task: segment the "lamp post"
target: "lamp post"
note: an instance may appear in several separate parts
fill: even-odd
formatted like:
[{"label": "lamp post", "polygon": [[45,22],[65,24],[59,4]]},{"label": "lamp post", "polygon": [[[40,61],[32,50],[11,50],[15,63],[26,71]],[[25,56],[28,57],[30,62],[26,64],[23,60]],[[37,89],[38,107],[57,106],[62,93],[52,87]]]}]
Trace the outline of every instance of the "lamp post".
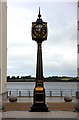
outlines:
[{"label": "lamp post", "polygon": [[43,73],[43,69],[42,54],[42,42],[47,39],[47,22],[43,22],[42,18],[41,20],[40,7],[39,9],[38,20],[37,18],[36,22],[32,22],[32,40],[35,40],[37,43],[37,58],[36,73],[35,87],[34,89],[33,104],[31,107],[31,111],[40,112],[44,112],[42,111],[46,112],[48,111],[48,107],[45,103],[45,93],[44,82]]}]

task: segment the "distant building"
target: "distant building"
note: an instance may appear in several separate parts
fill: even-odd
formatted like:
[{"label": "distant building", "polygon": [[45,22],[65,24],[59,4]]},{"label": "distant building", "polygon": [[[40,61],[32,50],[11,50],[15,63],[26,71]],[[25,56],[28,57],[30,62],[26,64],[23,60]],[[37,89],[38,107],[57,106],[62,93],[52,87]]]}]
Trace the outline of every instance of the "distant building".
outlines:
[{"label": "distant building", "polygon": [[5,98],[7,94],[6,90],[6,86],[7,72],[7,0],[0,0],[0,98],[2,95],[3,100]]}]

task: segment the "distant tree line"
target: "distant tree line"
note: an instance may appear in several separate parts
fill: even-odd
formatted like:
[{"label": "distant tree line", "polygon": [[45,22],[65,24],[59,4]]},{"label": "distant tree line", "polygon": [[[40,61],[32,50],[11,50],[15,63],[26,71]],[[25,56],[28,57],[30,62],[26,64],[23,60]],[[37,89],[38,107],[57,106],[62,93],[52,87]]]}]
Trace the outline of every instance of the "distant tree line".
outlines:
[{"label": "distant tree line", "polygon": [[64,76],[60,77],[56,76],[51,76],[53,77],[49,77],[45,78],[45,81],[48,82],[79,82],[79,78],[77,77],[68,77]]},{"label": "distant tree line", "polygon": [[[50,77],[45,77],[44,80],[46,82],[79,82],[79,77],[73,77],[61,76],[63,77],[55,76],[48,76]],[[7,82],[34,82],[35,81],[35,77],[33,77],[30,75],[26,76],[20,76],[22,77],[18,76],[11,76],[13,77],[7,76]]]},{"label": "distant tree line", "polygon": [[33,78],[35,78],[30,76],[32,75],[27,75],[29,76],[20,76],[22,77],[18,76],[10,76],[12,77],[8,76],[6,77],[9,79],[24,79]]},{"label": "distant tree line", "polygon": [[7,82],[31,82],[32,80],[32,82],[36,79],[34,77],[30,77],[32,76],[30,75],[26,76],[20,76],[22,77],[18,76],[10,76],[12,77],[8,76],[7,77]]}]

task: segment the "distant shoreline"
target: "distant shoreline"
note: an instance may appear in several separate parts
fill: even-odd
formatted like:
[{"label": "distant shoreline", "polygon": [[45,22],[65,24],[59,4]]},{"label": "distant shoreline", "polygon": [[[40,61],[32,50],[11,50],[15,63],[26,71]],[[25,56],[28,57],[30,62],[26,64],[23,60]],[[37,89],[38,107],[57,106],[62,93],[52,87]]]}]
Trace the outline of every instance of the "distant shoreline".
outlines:
[{"label": "distant shoreline", "polygon": [[[52,78],[44,78],[44,82],[79,82],[79,78],[64,78],[54,77],[56,78],[50,77]],[[30,78],[24,79],[26,78],[22,79],[24,78],[7,78],[7,82],[35,82],[35,78]]]},{"label": "distant shoreline", "polygon": [[[46,82],[79,82],[79,81],[43,81]],[[36,82],[34,81],[7,81],[10,82]]]}]

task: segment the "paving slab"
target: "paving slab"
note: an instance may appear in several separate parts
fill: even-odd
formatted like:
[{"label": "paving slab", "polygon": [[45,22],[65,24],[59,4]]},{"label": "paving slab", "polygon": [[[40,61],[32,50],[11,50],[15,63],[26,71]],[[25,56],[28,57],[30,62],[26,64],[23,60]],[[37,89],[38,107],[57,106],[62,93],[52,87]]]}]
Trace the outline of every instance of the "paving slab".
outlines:
[{"label": "paving slab", "polygon": [[3,112],[2,114],[2,118],[16,118],[14,119],[19,118],[74,118],[74,120],[77,118],[77,112],[63,111],[57,111],[43,112],[35,112],[21,111],[6,111],[8,112]]}]

